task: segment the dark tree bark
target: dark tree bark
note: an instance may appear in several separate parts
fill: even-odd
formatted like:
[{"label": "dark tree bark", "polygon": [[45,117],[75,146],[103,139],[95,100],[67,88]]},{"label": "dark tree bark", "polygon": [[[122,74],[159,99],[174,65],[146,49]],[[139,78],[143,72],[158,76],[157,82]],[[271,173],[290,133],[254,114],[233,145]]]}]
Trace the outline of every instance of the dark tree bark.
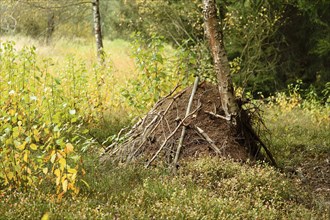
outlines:
[{"label": "dark tree bark", "polygon": [[49,45],[51,41],[53,33],[54,33],[55,27],[55,16],[54,12],[50,10],[48,13],[47,29],[46,36],[46,45]]},{"label": "dark tree bark", "polygon": [[93,7],[93,11],[94,27],[94,32],[96,41],[97,51],[97,56],[100,62],[102,63],[104,60],[103,43],[102,36],[101,23],[101,19],[99,7],[99,0],[93,0],[93,4],[92,2]]},{"label": "dark tree bark", "polygon": [[227,118],[232,118],[237,115],[238,111],[238,106],[235,98],[232,80],[230,74],[230,69],[228,60],[224,46],[222,32],[220,28],[220,20],[217,15],[217,9],[216,5],[215,0],[203,0],[204,6],[204,18],[205,32],[208,39],[213,58],[214,64],[214,68],[216,73],[222,106],[223,109]]}]

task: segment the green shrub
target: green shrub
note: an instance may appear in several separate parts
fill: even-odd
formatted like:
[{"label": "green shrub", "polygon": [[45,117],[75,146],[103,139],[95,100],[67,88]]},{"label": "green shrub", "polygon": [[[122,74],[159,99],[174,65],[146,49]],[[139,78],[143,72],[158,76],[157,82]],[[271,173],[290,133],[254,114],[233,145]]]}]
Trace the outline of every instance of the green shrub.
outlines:
[{"label": "green shrub", "polygon": [[26,189],[51,182],[56,186],[56,193],[62,196],[65,192],[70,191],[76,194],[79,190],[76,183],[81,180],[84,171],[81,166],[81,157],[79,153],[82,146],[90,144],[86,135],[88,131],[83,128],[83,121],[88,116],[81,114],[82,108],[80,104],[83,98],[83,85],[86,80],[83,66],[78,67],[70,60],[64,72],[67,76],[56,75],[50,71],[52,60],[46,59],[39,63],[35,47],[24,47],[21,51],[16,51],[14,42],[5,42],[0,44],[0,71],[1,81],[0,88],[1,96],[0,101],[1,105],[0,112],[0,156],[1,160],[0,179],[1,188]]}]

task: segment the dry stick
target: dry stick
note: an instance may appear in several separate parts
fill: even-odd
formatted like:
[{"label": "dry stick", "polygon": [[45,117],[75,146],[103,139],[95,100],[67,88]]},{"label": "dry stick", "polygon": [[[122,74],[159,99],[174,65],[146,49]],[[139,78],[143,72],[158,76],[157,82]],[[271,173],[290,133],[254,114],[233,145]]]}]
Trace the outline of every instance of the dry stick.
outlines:
[{"label": "dry stick", "polygon": [[[149,133],[150,134],[152,134],[159,125],[163,118],[167,113],[171,107],[174,102],[174,98],[169,105],[167,107],[164,112],[161,116],[160,120],[158,122]],[[144,139],[142,139],[142,141],[139,145],[138,147],[133,153],[131,157],[131,158],[135,156],[136,154],[141,148],[144,144],[146,140],[146,138]],[[143,135],[144,137],[144,134]]]},{"label": "dry stick", "polygon": [[[178,84],[171,92],[164,97],[157,101],[154,106],[150,111],[151,113],[155,111],[154,110],[158,107],[169,97],[180,87],[180,84]],[[142,118],[134,125],[129,133],[132,133],[136,128],[142,124],[144,124],[145,120],[146,120],[148,115],[151,115],[149,114],[148,114]],[[185,90],[183,90],[183,91],[178,94],[182,94]]]},{"label": "dry stick", "polygon": [[175,100],[180,97],[186,92],[189,87],[186,88],[172,98]]},{"label": "dry stick", "polygon": [[[118,146],[119,142],[119,138],[121,134],[124,129],[127,129],[127,127],[126,127],[119,132],[118,136],[114,142],[106,148],[104,152],[100,155],[103,156],[107,153],[107,152],[111,150],[111,148],[115,148],[111,154],[110,153],[110,157],[114,155],[115,153],[119,151],[119,149],[114,147]],[[130,142],[131,139],[133,139],[138,136],[142,134],[141,133],[135,134],[135,136],[134,138],[133,129],[135,130],[136,126],[137,128],[138,126],[137,124],[133,126],[133,127],[129,132],[124,135],[124,139],[125,139],[123,143],[121,143],[121,146],[125,145],[125,143]],[[144,119],[142,119],[138,122],[139,124],[143,123]]]},{"label": "dry stick", "polygon": [[208,133],[205,133],[202,129],[195,125],[194,127],[199,134],[209,143],[211,147],[216,153],[220,155],[221,153],[220,149],[215,145],[213,140],[206,134]]},{"label": "dry stick", "polygon": [[152,110],[151,111],[155,110],[159,105],[160,105],[169,97],[181,86],[181,84],[177,84],[175,88],[171,91],[170,92],[170,93],[163,97],[158,101],[157,102],[154,106]]},{"label": "dry stick", "polygon": [[189,114],[181,121],[180,122],[170,135],[166,138],[158,150],[148,163],[147,163],[145,167],[148,168],[150,165],[155,159],[161,151],[166,145],[168,141],[173,137],[171,136],[174,136],[177,131],[184,123],[187,119],[188,118],[192,115],[196,113],[201,107],[201,103],[196,109]]},{"label": "dry stick", "polygon": [[252,135],[261,145],[265,151],[267,155],[271,161],[274,166],[277,167],[278,167],[278,166],[273,156],[272,155],[272,154],[266,146],[258,136],[253,130],[243,123],[246,128]]},{"label": "dry stick", "polygon": [[[142,122],[140,123],[144,124],[144,122],[145,122],[148,115],[153,115],[155,114],[155,116],[148,125],[144,128],[143,132],[138,134],[136,137],[142,135],[142,139],[145,139],[145,135],[146,131],[150,128],[148,127],[151,127],[153,123],[155,123],[160,116],[159,114],[152,113],[150,114],[149,114],[142,119],[141,120]],[[130,134],[134,132],[132,132],[134,128],[134,130],[140,125],[137,126],[133,126],[135,127],[133,128],[132,129],[129,133]],[[128,158],[130,158],[129,155]]]},{"label": "dry stick", "polygon": [[[164,97],[157,101],[153,108],[150,111],[151,113],[158,107],[169,97],[180,87],[180,84],[178,84],[171,92]],[[146,116],[142,118],[133,126],[128,134],[131,134],[136,128],[142,124],[144,124],[144,123],[147,118],[148,114]],[[184,89],[183,91],[178,94],[178,95],[182,95],[185,91]]]},{"label": "dry stick", "polygon": [[146,135],[148,129],[157,121],[158,117],[160,117],[161,111],[160,114],[156,114],[156,115],[149,124],[145,127],[143,132],[142,133],[142,137],[143,139]]},{"label": "dry stick", "polygon": [[[188,104],[186,112],[186,118],[188,114],[189,115],[193,101],[194,96],[196,92],[199,81],[199,77],[197,75],[195,79],[195,80],[191,94]],[[179,140],[179,142],[176,153],[175,158],[173,162],[174,165],[176,165],[178,160],[183,143],[184,138],[186,131],[186,126],[184,126],[182,130],[181,136]]]},{"label": "dry stick", "polygon": [[[149,114],[148,114],[142,118],[136,123],[134,125],[131,129],[125,136],[131,140],[141,135],[143,136],[145,134],[146,130],[145,128],[143,132],[140,132],[136,134],[135,133],[137,132],[133,132],[139,127],[143,126],[147,119]],[[180,86],[180,84],[178,84],[169,94],[159,100],[154,106],[150,112],[154,112],[157,107],[158,107],[177,90]],[[165,111],[163,115],[167,113],[169,109],[172,105],[175,100],[180,97],[186,92],[187,88],[186,88],[173,97],[171,102],[168,107]],[[119,143],[116,141],[113,143],[105,149],[105,151],[101,156],[105,155],[111,148],[115,147]],[[117,149],[114,149],[110,156],[112,156],[118,152],[120,148],[115,148]],[[151,133],[158,127],[159,123],[162,120],[159,120],[155,127],[154,127],[150,133]],[[133,155],[135,155],[137,151],[141,148],[141,145],[146,141],[143,141],[139,146],[136,151],[134,151]],[[157,116],[152,120],[153,122],[154,123],[159,115],[155,115]],[[153,123],[149,123],[146,127],[146,128],[150,127]],[[131,142],[129,141],[124,141],[127,142]],[[163,116],[160,117],[163,118]]]},{"label": "dry stick", "polygon": [[217,118],[223,119],[229,121],[230,121],[230,118],[228,118],[224,116],[222,116],[218,114],[208,111],[204,111],[204,112]]},{"label": "dry stick", "polygon": [[106,153],[117,144],[117,141],[116,141],[112,143],[106,148],[105,149],[103,153],[100,155],[102,156]]},{"label": "dry stick", "polygon": [[168,130],[169,131],[171,131],[171,129],[168,121],[164,116],[164,119],[166,123]]},{"label": "dry stick", "polygon": [[[103,153],[100,155],[102,156],[106,153],[117,144],[118,144],[119,139],[121,135],[128,127],[125,127],[121,129],[118,134],[114,142],[109,145],[109,146],[105,148]],[[109,138],[108,137],[106,141],[102,142],[105,143],[107,141],[108,141]]]},{"label": "dry stick", "polygon": [[[154,131],[158,126],[160,122],[167,113],[174,102],[175,100],[181,96],[186,92],[187,88],[186,88],[175,96],[173,98],[171,102],[166,109],[162,115],[161,118],[155,126],[151,131],[150,134],[154,132]],[[173,94],[180,85],[177,85],[170,93],[163,98],[157,102],[151,111],[152,112],[160,105],[169,97]],[[132,157],[140,150],[142,146],[145,142],[145,140],[144,139],[140,145],[139,143],[139,147],[133,152]],[[146,128],[143,133],[142,131],[142,136],[143,134],[143,137],[146,130]],[[144,120],[148,117],[146,115],[143,120]],[[149,123],[148,127],[153,123]]]},{"label": "dry stick", "polygon": [[[158,127],[160,123],[171,107],[177,98],[181,97],[186,91],[188,89],[186,88],[175,96],[173,97],[170,103],[167,107],[164,112],[161,116],[161,118],[151,131],[148,133],[150,134],[154,132],[157,127]],[[145,142],[145,140],[144,139],[137,149],[133,152],[132,157],[139,151]],[[162,100],[158,102],[159,104],[159,105],[175,91],[178,86],[171,92],[171,93],[162,99]],[[158,106],[153,108],[154,111]],[[141,134],[144,135],[144,132]]]}]

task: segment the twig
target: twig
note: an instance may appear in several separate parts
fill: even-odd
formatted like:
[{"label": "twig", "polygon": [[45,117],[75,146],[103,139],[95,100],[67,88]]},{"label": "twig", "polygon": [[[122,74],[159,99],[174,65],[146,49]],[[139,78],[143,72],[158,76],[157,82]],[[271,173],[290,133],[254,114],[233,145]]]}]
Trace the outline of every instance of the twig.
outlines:
[{"label": "twig", "polygon": [[[186,112],[186,118],[188,114],[189,115],[193,101],[198,85],[199,81],[199,77],[197,76],[194,83],[191,94],[188,104]],[[176,153],[173,163],[175,165],[176,165],[178,160],[179,156],[183,143],[184,138],[185,136],[186,130],[186,126],[184,126],[182,130],[182,132],[180,137],[179,142]]]},{"label": "twig", "polygon": [[201,107],[201,103],[197,108],[188,115],[182,120],[180,122],[177,126],[172,132],[164,141],[158,150],[155,154],[146,165],[145,167],[148,168],[150,165],[155,159],[161,151],[165,146],[170,139],[174,136],[177,131],[191,115],[195,114]]},{"label": "twig", "polygon": [[[156,103],[150,112],[154,111],[158,106],[159,108],[159,104],[160,105],[169,97],[181,86],[181,84],[177,84],[175,88],[171,91],[170,92],[170,93],[163,97],[158,101]],[[182,92],[185,91],[184,89]]]},{"label": "twig", "polygon": [[[163,118],[167,113],[174,102],[174,100],[172,100],[170,104],[169,104],[164,112],[161,116],[160,120],[157,123],[152,129],[149,133],[148,135],[153,133],[155,130],[159,125]],[[142,141],[137,148],[133,153],[131,157],[130,158],[134,157],[136,154],[141,148],[144,144],[146,140],[146,138],[143,138]],[[143,136],[147,136],[144,134],[143,132]]]},{"label": "twig", "polygon": [[230,121],[230,118],[228,118],[224,116],[222,116],[218,114],[208,111],[204,111],[204,112],[217,118],[223,119],[229,121]]},{"label": "twig", "polygon": [[156,114],[156,115],[149,124],[145,127],[143,132],[142,133],[143,138],[142,136],[143,139],[146,135],[148,129],[157,121],[158,117],[160,117],[161,111],[160,114]]},{"label": "twig", "polygon": [[213,140],[207,135],[208,134],[203,131],[205,130],[203,130],[197,126],[195,125],[194,127],[199,134],[209,143],[211,147],[216,153],[220,155],[221,153],[220,149],[215,145]]},{"label": "twig", "polygon": [[189,87],[186,88],[174,96],[173,99],[175,100],[180,97],[187,91]]},{"label": "twig", "polygon": [[106,148],[105,148],[104,152],[100,155],[102,156],[106,153],[113,147],[117,144],[117,141],[114,142]]}]

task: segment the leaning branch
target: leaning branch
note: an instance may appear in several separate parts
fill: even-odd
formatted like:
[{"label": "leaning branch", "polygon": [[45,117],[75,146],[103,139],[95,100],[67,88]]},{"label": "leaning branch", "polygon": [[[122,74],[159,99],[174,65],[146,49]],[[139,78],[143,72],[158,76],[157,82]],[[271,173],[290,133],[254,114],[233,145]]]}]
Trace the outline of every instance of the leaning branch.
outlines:
[{"label": "leaning branch", "polygon": [[[199,78],[198,75],[195,79],[194,85],[192,90],[190,98],[188,104],[186,112],[186,118],[188,114],[189,115],[193,101],[197,88],[199,82]],[[181,136],[180,137],[179,142],[176,153],[175,158],[173,164],[176,165],[180,154],[183,143],[184,138],[185,136],[186,130],[186,126],[184,126],[182,130]]]},{"label": "leaning branch", "polygon": [[194,126],[194,127],[199,134],[208,142],[213,150],[219,155],[221,154],[221,152],[219,148],[215,145],[213,140],[209,137],[207,133],[199,127],[198,126]]},{"label": "leaning branch", "polygon": [[158,150],[155,154],[146,165],[145,167],[148,168],[153,161],[155,160],[158,155],[166,145],[169,140],[175,135],[178,130],[184,123],[188,118],[197,112],[201,107],[201,103],[197,108],[188,115],[182,120],[181,120],[177,126],[172,132],[164,141]]}]

